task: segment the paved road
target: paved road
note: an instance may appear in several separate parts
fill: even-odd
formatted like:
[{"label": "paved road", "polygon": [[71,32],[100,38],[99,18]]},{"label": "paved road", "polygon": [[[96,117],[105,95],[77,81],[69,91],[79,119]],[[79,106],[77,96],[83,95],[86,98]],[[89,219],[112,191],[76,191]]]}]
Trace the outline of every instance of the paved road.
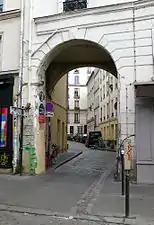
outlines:
[{"label": "paved road", "polygon": [[[37,218],[31,216],[18,214],[1,215],[1,218],[6,217],[14,219],[14,224],[17,224],[16,217],[19,224],[28,224],[26,221],[34,219],[34,223],[28,223],[31,224],[58,224],[92,224],[99,223],[90,220],[87,222],[82,220],[82,222],[78,223],[78,220],[74,220],[60,219],[61,216],[80,216],[92,213],[91,212],[93,202],[96,198],[98,196],[99,190],[102,186],[104,180],[110,172],[113,163],[115,158],[115,154],[101,151],[88,150],[82,144],[74,143],[69,147],[75,151],[81,148],[84,152],[81,156],[64,165],[53,172],[50,171],[44,175],[33,177],[6,176],[0,175],[1,180],[0,185],[0,198],[1,210],[8,206],[10,207],[10,211],[15,211],[39,213],[45,212],[43,213],[45,214],[50,212],[58,217],[54,218],[50,218],[41,216],[43,222],[38,223]],[[23,219],[23,223],[19,221]],[[46,223],[48,219],[50,222]],[[60,221],[55,223],[54,221]]]}]

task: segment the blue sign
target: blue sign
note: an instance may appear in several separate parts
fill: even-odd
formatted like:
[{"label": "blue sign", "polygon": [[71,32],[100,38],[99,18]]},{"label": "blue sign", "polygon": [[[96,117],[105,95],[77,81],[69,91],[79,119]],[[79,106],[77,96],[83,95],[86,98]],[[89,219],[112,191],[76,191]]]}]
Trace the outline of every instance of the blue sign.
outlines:
[{"label": "blue sign", "polygon": [[55,108],[55,105],[52,103],[47,103],[46,106],[46,112],[53,112]]}]

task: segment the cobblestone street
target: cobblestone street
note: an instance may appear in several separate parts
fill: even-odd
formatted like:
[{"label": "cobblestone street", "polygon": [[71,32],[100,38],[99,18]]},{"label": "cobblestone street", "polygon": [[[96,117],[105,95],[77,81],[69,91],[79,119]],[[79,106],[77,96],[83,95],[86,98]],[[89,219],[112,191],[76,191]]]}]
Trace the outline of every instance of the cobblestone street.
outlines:
[{"label": "cobblestone street", "polygon": [[[115,153],[111,153],[99,151],[89,150],[83,145],[78,143],[73,143],[70,147],[72,151],[76,151],[83,150],[83,154],[64,165],[60,167],[54,171],[49,170],[46,174],[38,176],[33,177],[23,176],[24,177],[16,176],[9,176],[1,175],[0,190],[0,197],[1,211],[5,206],[14,207],[18,207],[18,209],[23,209],[23,211],[29,210],[34,212],[37,210],[49,210],[53,213],[57,212],[63,215],[67,214],[73,216],[87,214],[91,212],[91,203],[98,191],[97,189],[99,184],[106,178],[111,169],[113,163],[115,159]],[[18,218],[23,219],[28,218],[20,215]],[[10,218],[14,218],[12,214],[10,214]],[[79,224],[75,222],[70,224]]]},{"label": "cobblestone street", "polygon": [[[99,224],[103,225],[118,224],[132,224],[149,225],[154,224],[154,218],[148,222],[140,218],[142,215],[148,219],[153,216],[153,187],[144,186],[146,187],[132,185],[131,189],[132,195],[131,194],[132,213],[131,219],[124,219],[124,199],[121,195],[121,188],[120,183],[115,183],[113,180],[113,169],[115,158],[115,152],[107,152],[85,148],[84,144],[74,143],[70,145],[70,152],[75,152],[84,151],[81,155],[68,162],[55,170],[50,170],[45,174],[37,176],[22,176],[0,175],[1,180],[0,185],[0,225],[15,225],[19,224],[24,225],[46,225],[50,224],[57,225],[61,224],[66,225],[94,225]],[[143,208],[146,204],[146,210]],[[142,199],[142,205],[140,203]]]}]

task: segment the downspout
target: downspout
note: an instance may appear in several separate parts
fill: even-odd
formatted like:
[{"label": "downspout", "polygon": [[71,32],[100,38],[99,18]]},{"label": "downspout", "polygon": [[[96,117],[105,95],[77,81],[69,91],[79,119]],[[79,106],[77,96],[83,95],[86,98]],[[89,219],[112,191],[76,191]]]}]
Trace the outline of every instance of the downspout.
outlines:
[{"label": "downspout", "polygon": [[25,10],[25,1],[23,0],[21,0],[21,20],[20,35],[20,62],[19,77],[18,95],[19,95],[18,107],[21,107],[22,105],[22,95],[23,79],[23,75],[24,59],[24,26]]},{"label": "downspout", "polygon": [[134,82],[136,82],[137,75],[136,62],[136,32],[135,17],[135,5],[133,8],[133,42],[134,56]]},{"label": "downspout", "polygon": [[[24,14],[25,8],[25,1],[23,0],[21,0],[21,17],[20,34],[20,55],[19,64],[20,62],[19,69],[18,85],[17,102],[17,107],[21,107],[22,105],[22,96],[23,78],[23,73],[24,57],[23,58],[24,50],[24,24],[25,12]],[[19,119],[20,119],[18,116],[17,121],[16,127],[17,131],[17,136],[15,137],[14,135],[14,142],[16,142],[16,148],[14,145],[14,155],[13,159],[14,163],[13,168],[13,172],[16,172],[17,167],[18,167],[19,149],[19,142],[20,126]],[[15,136],[15,133],[14,134]]]},{"label": "downspout", "polygon": [[32,43],[32,9],[33,5],[32,4],[32,0],[30,0],[29,9],[30,10],[29,15],[29,38],[28,43],[29,41],[28,50],[28,103],[30,102],[31,96],[31,90],[30,92],[31,88],[30,90],[31,80],[31,59]]},{"label": "downspout", "polygon": [[151,79],[153,82],[154,80],[154,52],[153,39],[153,26],[151,29],[151,38],[152,52],[152,56],[153,70],[153,75]]}]

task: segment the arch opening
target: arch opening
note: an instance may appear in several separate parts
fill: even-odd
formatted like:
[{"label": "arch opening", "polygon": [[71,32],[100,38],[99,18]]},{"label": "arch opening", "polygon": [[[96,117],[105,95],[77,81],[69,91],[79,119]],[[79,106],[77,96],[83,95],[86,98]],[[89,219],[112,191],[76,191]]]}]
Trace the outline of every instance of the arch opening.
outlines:
[{"label": "arch opening", "polygon": [[117,69],[114,61],[111,55],[110,54],[104,47],[97,43],[88,40],[78,39],[74,39],[62,43],[58,45],[47,54],[44,59],[42,65],[42,67],[44,63],[46,66],[45,78],[46,82],[46,89],[48,94],[50,90],[52,90],[55,85],[62,76],[66,74],[70,71],[77,68],[82,67],[96,67],[107,71],[111,74],[117,77]]},{"label": "arch opening", "polygon": [[[43,85],[37,89],[38,93],[40,91],[46,92],[45,97],[44,103],[51,102],[55,104],[55,110],[54,115],[52,119],[48,118],[44,121],[43,126],[40,126],[41,132],[36,135],[36,137],[39,155],[41,156],[43,155],[46,159],[46,154],[49,155],[51,147],[54,142],[59,146],[62,146],[58,149],[66,149],[67,126],[67,105],[66,100],[68,92],[67,83],[67,75],[69,71],[74,70],[78,68],[85,67],[89,67],[102,69],[108,72],[113,75],[117,78],[117,69],[115,63],[110,54],[104,47],[97,43],[91,41],[80,39],[75,39],[66,41],[57,45],[53,48],[51,48],[51,42],[45,44],[45,49],[53,49],[48,53],[46,54],[41,63],[37,71],[38,80],[42,80],[45,81],[45,85]],[[43,157],[40,157],[40,165],[39,171],[44,171],[45,165]],[[44,47],[39,51],[43,53]],[[63,133],[62,138],[60,135]],[[40,123],[40,119],[38,122]],[[54,140],[55,135],[55,142]]]}]

